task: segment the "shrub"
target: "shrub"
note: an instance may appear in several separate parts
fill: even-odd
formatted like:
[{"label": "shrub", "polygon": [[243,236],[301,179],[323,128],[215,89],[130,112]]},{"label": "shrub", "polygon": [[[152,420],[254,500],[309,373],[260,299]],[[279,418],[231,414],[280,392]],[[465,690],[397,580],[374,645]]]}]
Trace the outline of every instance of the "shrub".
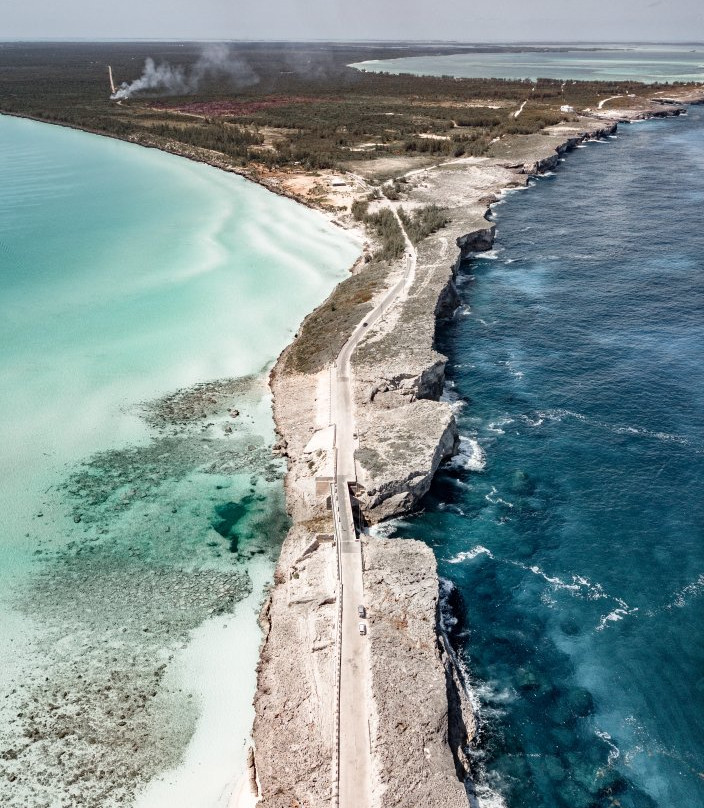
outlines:
[{"label": "shrub", "polygon": [[402,208],[398,208],[398,213],[408,236],[411,241],[415,244],[421,241],[429,235],[445,226],[450,221],[446,214],[446,210],[436,205],[429,205],[413,211],[410,215]]},{"label": "shrub", "polygon": [[358,221],[363,221],[367,215],[369,205],[369,201],[365,200],[355,200],[351,206],[351,213],[354,219]]},{"label": "shrub", "polygon": [[389,261],[399,257],[404,253],[406,246],[405,240],[399,224],[391,210],[385,208],[374,214],[367,214],[364,221],[376,234],[382,242],[382,247],[375,257],[385,261]]}]

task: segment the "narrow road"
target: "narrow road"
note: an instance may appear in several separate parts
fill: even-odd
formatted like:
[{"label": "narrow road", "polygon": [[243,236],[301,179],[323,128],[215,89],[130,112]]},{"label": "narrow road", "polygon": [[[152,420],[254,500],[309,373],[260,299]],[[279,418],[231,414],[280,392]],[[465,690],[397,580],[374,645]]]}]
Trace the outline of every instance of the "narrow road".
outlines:
[{"label": "narrow road", "polygon": [[350,360],[354,351],[367,330],[378,321],[393,302],[407,294],[415,276],[416,253],[393,206],[389,205],[397,219],[406,240],[407,249],[404,275],[355,329],[341,350],[333,368],[332,401],[332,421],[336,426],[337,472],[333,494],[333,509],[339,519],[340,561],[343,595],[340,688],[339,765],[339,808],[369,808],[371,801],[371,774],[372,770],[369,725],[369,638],[359,633],[358,607],[364,603],[361,544],[356,535],[348,486],[356,482],[356,471],[354,455],[356,440],[353,393]]},{"label": "narrow road", "polygon": [[603,99],[598,103],[597,107],[600,111],[604,106],[607,102],[620,98],[625,97],[634,97],[634,94],[628,94],[627,96],[623,95],[616,95]]},{"label": "narrow road", "polygon": [[622,95],[617,95],[613,96],[600,100],[597,106],[598,109],[602,109],[605,104],[610,101],[613,100],[623,97]]}]

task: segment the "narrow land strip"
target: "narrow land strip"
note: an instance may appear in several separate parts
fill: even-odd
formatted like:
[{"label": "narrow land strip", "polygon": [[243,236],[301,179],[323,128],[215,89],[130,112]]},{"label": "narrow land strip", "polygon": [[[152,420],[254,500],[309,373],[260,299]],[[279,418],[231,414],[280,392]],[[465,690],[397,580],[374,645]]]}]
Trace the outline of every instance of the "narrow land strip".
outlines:
[{"label": "narrow land strip", "polygon": [[[356,83],[307,86],[297,77],[266,99],[209,100],[195,117],[182,100],[140,101],[111,106],[101,89],[93,98],[83,77],[59,72],[36,97],[24,67],[3,102],[4,111],[74,126],[152,146],[247,176],[271,189],[327,211],[349,226],[351,204],[392,177],[388,190],[399,202],[374,204],[398,213],[439,205],[448,213],[445,230],[430,233],[405,255],[378,256],[382,246],[374,241],[354,272],[302,326],[296,339],[278,361],[271,380],[281,452],[288,457],[287,500],[293,526],[283,546],[272,592],[260,618],[266,635],[259,665],[251,781],[256,782],[263,808],[323,807],[338,795],[344,806],[451,808],[467,805],[468,747],[474,736],[473,715],[437,625],[438,581],[433,551],[420,542],[354,536],[347,487],[356,482],[356,499],[370,523],[410,512],[425,494],[439,465],[459,449],[452,407],[441,399],[446,359],[435,350],[435,324],[454,315],[458,301],[455,285],[460,259],[491,247],[495,230],[485,215],[506,189],[524,188],[530,176],[555,169],[570,147],[614,133],[617,121],[681,114],[681,104],[703,101],[702,88],[638,89],[638,97],[624,101],[622,86],[606,91],[592,85],[543,82],[547,103],[516,106],[526,93],[523,84],[382,76],[355,77]],[[263,84],[284,74],[276,48],[260,56]],[[368,608],[368,636],[358,635],[355,611],[360,602]],[[340,122],[368,121],[358,134],[341,137]],[[322,134],[311,148],[311,120]],[[341,643],[337,631],[340,600],[343,606]],[[46,70],[41,57],[33,69]],[[341,433],[326,432],[334,422]]]},{"label": "narrow land strip", "polygon": [[[404,237],[404,252],[380,274],[374,261],[361,265],[303,325],[295,342],[282,356],[272,376],[276,422],[289,463],[286,487],[294,526],[284,545],[266,618],[268,631],[260,668],[254,739],[263,807],[329,806],[335,778],[333,728],[324,716],[334,716],[336,670],[335,609],[339,592],[337,550],[325,541],[337,512],[342,524],[340,550],[343,616],[339,695],[339,805],[447,808],[468,804],[463,781],[470,775],[466,749],[474,734],[474,720],[462,682],[437,633],[438,579],[431,550],[417,542],[354,536],[346,490],[356,482],[355,508],[359,502],[367,520],[374,522],[410,511],[425,493],[440,462],[457,450],[457,431],[450,405],[438,400],[443,388],[445,358],[434,349],[436,321],[452,316],[458,303],[455,282],[459,264],[454,239],[461,258],[492,247],[494,227],[486,218],[487,207],[500,199],[504,189],[525,187],[531,175],[555,169],[565,152],[589,138],[602,138],[615,131],[615,122],[583,117],[577,125],[548,127],[543,135],[505,144],[495,158],[459,158],[415,173],[400,185],[401,200],[376,205],[408,211],[442,203],[450,224],[426,237],[412,249]],[[368,289],[372,299],[351,319],[357,303],[349,290]],[[311,441],[311,429],[321,436],[332,421],[336,439],[323,451],[323,438]],[[358,634],[356,607],[367,607],[368,636]],[[343,327],[347,329],[334,362],[325,359]],[[338,501],[325,502],[333,482]]]},{"label": "narrow land strip", "polygon": [[332,506],[336,521],[339,546],[338,553],[342,591],[342,625],[340,663],[340,694],[338,746],[333,753],[339,756],[337,771],[339,783],[333,783],[333,792],[339,784],[339,805],[343,808],[367,808],[370,804],[371,748],[369,725],[371,713],[369,702],[369,659],[368,644],[359,627],[366,629],[362,547],[355,528],[349,491],[356,491],[357,478],[355,461],[356,435],[350,360],[355,349],[365,334],[401,296],[406,294],[415,274],[416,252],[395,209],[390,205],[406,242],[406,270],[401,278],[358,325],[342,349],[334,366],[334,421],[336,440],[336,477],[332,488]]}]

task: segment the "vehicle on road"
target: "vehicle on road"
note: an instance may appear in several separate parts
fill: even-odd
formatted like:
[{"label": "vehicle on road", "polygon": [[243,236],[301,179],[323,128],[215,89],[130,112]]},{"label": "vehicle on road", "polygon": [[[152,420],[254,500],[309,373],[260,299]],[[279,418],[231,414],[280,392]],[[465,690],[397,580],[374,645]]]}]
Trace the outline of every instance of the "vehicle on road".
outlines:
[{"label": "vehicle on road", "polygon": [[360,635],[366,635],[367,631],[367,627],[365,623],[360,622],[359,625],[359,631]]},{"label": "vehicle on road", "polygon": [[358,616],[363,619],[366,618],[366,610],[364,606],[365,605],[359,605],[358,608]]}]

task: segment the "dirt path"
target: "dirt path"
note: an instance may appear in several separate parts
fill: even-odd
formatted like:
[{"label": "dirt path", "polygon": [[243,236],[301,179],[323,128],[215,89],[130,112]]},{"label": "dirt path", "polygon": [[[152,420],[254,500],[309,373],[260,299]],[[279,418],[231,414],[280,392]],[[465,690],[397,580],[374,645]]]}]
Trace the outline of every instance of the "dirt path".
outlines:
[{"label": "dirt path", "polygon": [[599,109],[603,109],[604,105],[608,102],[612,100],[615,100],[619,98],[626,97],[623,95],[615,95],[610,97],[603,99],[598,103],[597,108]]}]

